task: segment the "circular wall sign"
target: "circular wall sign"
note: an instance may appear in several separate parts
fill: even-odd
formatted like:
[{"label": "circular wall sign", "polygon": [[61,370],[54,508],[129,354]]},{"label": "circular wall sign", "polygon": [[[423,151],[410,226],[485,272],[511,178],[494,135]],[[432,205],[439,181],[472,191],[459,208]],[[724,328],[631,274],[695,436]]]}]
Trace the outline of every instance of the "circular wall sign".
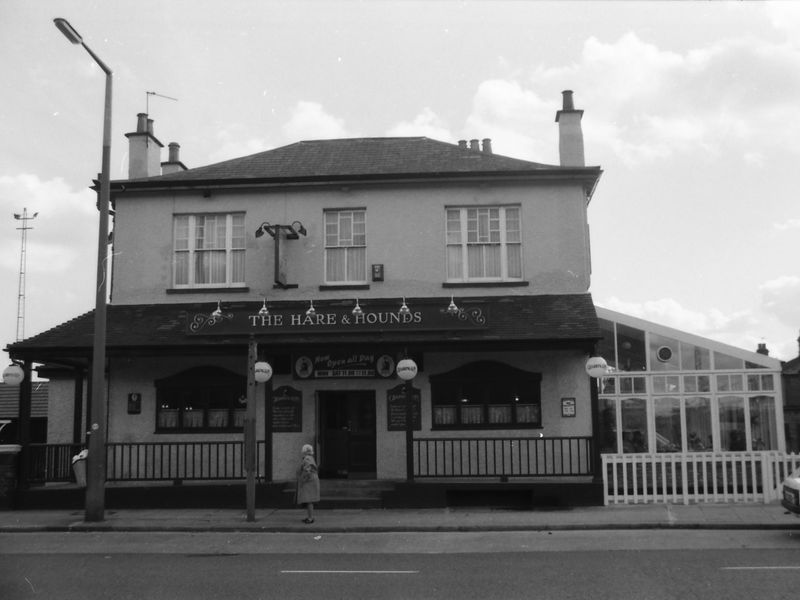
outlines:
[{"label": "circular wall sign", "polygon": [[19,365],[13,364],[5,368],[2,374],[3,382],[8,385],[17,386],[24,380],[24,371]]},{"label": "circular wall sign", "polygon": [[396,372],[398,376],[404,381],[408,381],[414,378],[417,374],[418,368],[414,360],[405,358],[401,360],[397,363]]},{"label": "circular wall sign", "polygon": [[268,362],[264,361],[259,361],[254,364],[254,377],[257,382],[262,383],[267,382],[272,377],[273,371],[271,366]]},{"label": "circular wall sign", "polygon": [[597,378],[605,376],[607,374],[608,370],[607,362],[601,357],[591,357],[587,360],[585,368],[589,376]]}]

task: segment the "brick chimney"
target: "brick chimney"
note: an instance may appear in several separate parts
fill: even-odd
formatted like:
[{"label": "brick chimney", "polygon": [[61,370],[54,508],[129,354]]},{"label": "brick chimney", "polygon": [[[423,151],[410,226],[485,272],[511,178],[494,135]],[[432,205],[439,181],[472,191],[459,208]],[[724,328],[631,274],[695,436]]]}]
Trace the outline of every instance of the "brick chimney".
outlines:
[{"label": "brick chimney", "polygon": [[160,152],[163,145],[153,134],[153,120],[148,118],[147,113],[138,113],[137,118],[137,128],[135,132],[124,134],[129,140],[129,179],[134,179],[150,177],[161,175]]},{"label": "brick chimney", "polygon": [[559,125],[559,145],[560,165],[571,167],[585,167],[584,148],[581,122],[583,110],[575,110],[571,90],[562,91],[563,101],[562,110],[557,111],[555,120]]},{"label": "brick chimney", "polygon": [[165,175],[176,172],[187,170],[187,168],[179,159],[180,146],[177,142],[168,143],[168,162],[161,162],[161,171],[163,175]]},{"label": "brick chimney", "polygon": [[769,351],[766,345],[766,343],[760,343],[759,342],[758,347],[756,352],[763,355],[767,356],[769,355]]}]

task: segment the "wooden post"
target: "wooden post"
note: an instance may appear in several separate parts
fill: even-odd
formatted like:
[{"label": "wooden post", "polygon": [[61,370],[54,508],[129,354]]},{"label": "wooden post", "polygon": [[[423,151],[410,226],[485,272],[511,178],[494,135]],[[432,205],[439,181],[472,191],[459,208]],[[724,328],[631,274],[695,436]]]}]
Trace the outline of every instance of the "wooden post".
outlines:
[{"label": "wooden post", "polygon": [[256,385],[254,367],[257,357],[257,344],[252,337],[248,345],[247,384],[247,402],[244,429],[244,452],[246,475],[246,490],[247,522],[255,521],[255,480],[256,476],[255,469],[256,442],[255,435],[256,413]]},{"label": "wooden post", "polygon": [[408,482],[413,482],[414,478],[414,469],[413,436],[414,425],[413,418],[413,393],[412,380],[407,380],[404,385],[404,392],[406,404],[406,466],[407,476],[406,478]]}]

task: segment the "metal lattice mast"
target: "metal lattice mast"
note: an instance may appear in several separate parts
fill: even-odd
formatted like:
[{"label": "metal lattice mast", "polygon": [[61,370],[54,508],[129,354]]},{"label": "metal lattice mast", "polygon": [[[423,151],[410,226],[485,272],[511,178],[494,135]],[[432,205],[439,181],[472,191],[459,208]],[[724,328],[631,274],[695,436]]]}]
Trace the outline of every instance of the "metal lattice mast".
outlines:
[{"label": "metal lattice mast", "polygon": [[25,303],[26,273],[27,257],[26,247],[27,243],[27,231],[33,227],[28,226],[28,222],[36,218],[38,214],[38,211],[29,217],[25,207],[22,214],[14,213],[14,218],[22,222],[21,227],[16,228],[21,231],[21,248],[18,291],[17,316],[16,341],[21,341],[24,337]]}]

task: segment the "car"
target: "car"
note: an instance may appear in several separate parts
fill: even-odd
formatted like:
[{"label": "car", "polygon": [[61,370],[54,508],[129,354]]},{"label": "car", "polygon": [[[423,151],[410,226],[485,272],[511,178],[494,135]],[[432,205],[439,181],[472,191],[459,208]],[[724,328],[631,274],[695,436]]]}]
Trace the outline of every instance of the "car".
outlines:
[{"label": "car", "polygon": [[800,515],[800,467],[784,479],[782,487],[782,498],[781,502],[782,506],[796,515]]}]

